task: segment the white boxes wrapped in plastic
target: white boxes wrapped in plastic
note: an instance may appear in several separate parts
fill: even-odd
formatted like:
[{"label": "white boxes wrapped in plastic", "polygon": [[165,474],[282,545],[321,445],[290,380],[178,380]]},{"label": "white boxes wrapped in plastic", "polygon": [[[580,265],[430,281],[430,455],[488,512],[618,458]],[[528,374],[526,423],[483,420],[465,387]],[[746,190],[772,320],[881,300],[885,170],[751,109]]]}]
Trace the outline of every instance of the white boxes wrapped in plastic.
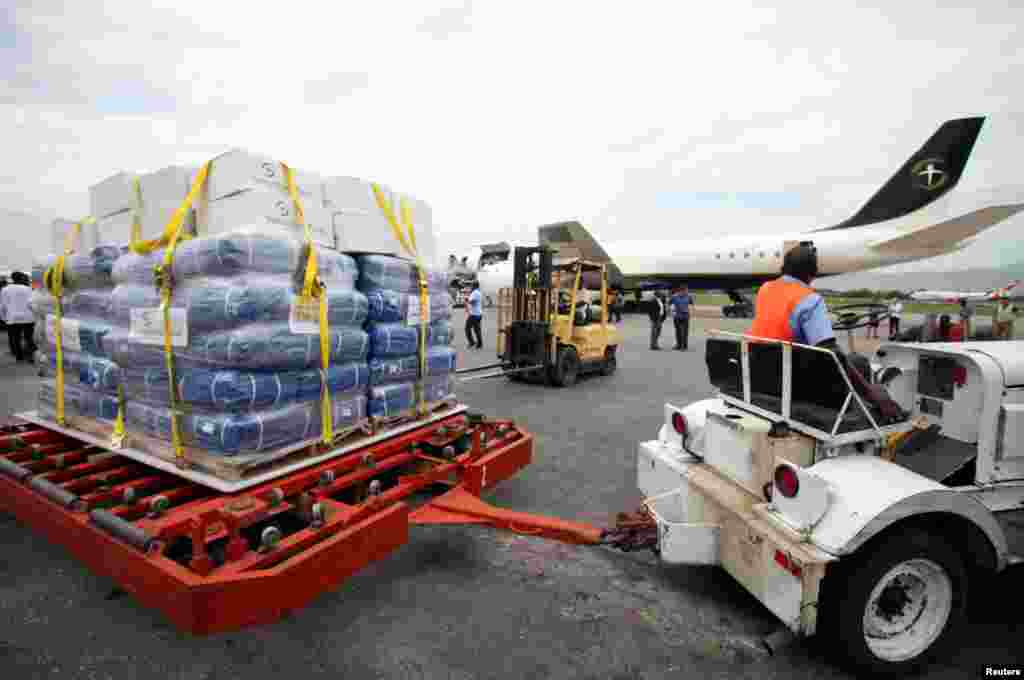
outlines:
[{"label": "white boxes wrapped in plastic", "polygon": [[[289,231],[298,238],[304,239],[304,228],[296,222],[296,212],[293,200],[286,193],[266,187],[248,190],[201,204],[196,211],[198,235],[210,236],[233,231],[240,227],[273,228]],[[307,201],[302,199],[305,221],[311,227],[313,242],[332,249],[336,247],[330,216],[318,201]]]},{"label": "white boxes wrapped in plastic", "polygon": [[120,172],[89,187],[90,214],[97,219],[128,210],[133,206],[133,199],[135,173]]},{"label": "white boxes wrapped in plastic", "polygon": [[[280,162],[266,156],[239,149],[235,149],[213,158],[209,174],[206,193],[208,200],[214,201],[232,194],[257,189],[269,189],[287,194],[285,172]],[[306,210],[314,204],[321,206],[323,199],[322,178],[318,175],[293,168],[296,187]]]}]

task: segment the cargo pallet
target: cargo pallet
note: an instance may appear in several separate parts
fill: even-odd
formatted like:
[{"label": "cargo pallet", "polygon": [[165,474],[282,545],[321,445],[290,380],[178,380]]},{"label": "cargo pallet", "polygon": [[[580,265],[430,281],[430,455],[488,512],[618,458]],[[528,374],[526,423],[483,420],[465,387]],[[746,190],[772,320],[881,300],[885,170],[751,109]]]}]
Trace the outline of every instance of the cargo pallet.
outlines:
[{"label": "cargo pallet", "polygon": [[533,436],[511,422],[458,413],[235,493],[225,493],[47,427],[21,420],[0,428],[0,507],[65,548],[95,572],[107,576],[145,605],[159,610],[180,629],[202,635],[273,622],[338,585],[370,563],[384,558],[408,540],[411,524],[477,524],[579,544],[600,544],[602,531],[588,525],[499,509],[480,501],[481,492],[512,476],[531,461]]}]

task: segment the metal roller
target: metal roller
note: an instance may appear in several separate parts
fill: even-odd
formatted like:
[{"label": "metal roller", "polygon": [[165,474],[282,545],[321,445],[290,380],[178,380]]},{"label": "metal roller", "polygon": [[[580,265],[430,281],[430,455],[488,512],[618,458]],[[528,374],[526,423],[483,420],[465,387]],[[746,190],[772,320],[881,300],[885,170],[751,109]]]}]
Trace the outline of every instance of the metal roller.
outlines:
[{"label": "metal roller", "polygon": [[154,540],[147,532],[104,509],[93,509],[89,514],[91,521],[98,526],[117,538],[143,551],[148,551]]},{"label": "metal roller", "polygon": [[5,458],[0,458],[0,473],[17,480],[22,481],[32,475],[31,471]]},{"label": "metal roller", "polygon": [[55,503],[70,508],[76,504],[78,500],[78,496],[65,490],[45,479],[36,477],[32,479],[28,482],[28,486]]}]

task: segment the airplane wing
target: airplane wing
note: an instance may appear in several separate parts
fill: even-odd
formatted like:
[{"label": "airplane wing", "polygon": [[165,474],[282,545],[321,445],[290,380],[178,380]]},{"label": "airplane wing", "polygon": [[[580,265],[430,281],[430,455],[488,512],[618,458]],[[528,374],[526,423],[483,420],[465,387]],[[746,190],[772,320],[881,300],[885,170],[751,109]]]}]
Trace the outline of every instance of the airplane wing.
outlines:
[{"label": "airplane wing", "polygon": [[967,213],[953,219],[912,230],[891,238],[878,240],[869,244],[871,248],[884,251],[888,254],[925,255],[929,253],[940,254],[949,252],[949,244],[967,240],[984,230],[1024,209],[1024,204],[1011,204],[1007,205],[989,207]]}]

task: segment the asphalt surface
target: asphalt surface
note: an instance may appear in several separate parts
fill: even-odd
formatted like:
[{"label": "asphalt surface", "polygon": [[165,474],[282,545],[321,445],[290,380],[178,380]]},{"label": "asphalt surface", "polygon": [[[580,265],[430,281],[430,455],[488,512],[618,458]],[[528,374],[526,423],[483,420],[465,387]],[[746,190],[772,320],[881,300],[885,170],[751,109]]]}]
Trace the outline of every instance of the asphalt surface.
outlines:
[{"label": "asphalt surface", "polygon": [[[0,514],[0,667],[3,678],[281,678],[328,677],[377,678],[626,678],[847,678],[815,641],[800,642],[771,658],[757,648],[757,639],[779,627],[770,613],[719,568],[661,567],[649,555],[569,546],[467,527],[413,528],[409,544],[276,625],[199,639],[178,632],[158,613],[117,592],[112,582],[89,572],[60,549],[18,523],[11,515]],[[745,322],[695,318],[689,352],[671,352],[670,326],[662,337],[663,352],[649,352],[647,318],[632,314],[621,325],[624,340],[616,375],[586,379],[573,388],[559,389],[488,379],[459,386],[463,401],[488,415],[513,418],[536,435],[533,465],[489,494],[487,500],[503,507],[604,524],[618,511],[637,507],[634,464],[637,442],[656,437],[665,401],[681,404],[711,395],[703,362],[704,330],[711,327],[740,331]],[[1017,630],[1024,620],[1020,570],[996,579],[974,598],[970,625],[956,649],[926,672],[926,678],[980,677],[983,664],[1024,663]],[[0,415],[31,407],[36,382],[31,366],[17,364],[0,349]],[[463,367],[493,362],[493,315],[483,324],[486,350],[466,351],[463,338],[457,343]]]}]

